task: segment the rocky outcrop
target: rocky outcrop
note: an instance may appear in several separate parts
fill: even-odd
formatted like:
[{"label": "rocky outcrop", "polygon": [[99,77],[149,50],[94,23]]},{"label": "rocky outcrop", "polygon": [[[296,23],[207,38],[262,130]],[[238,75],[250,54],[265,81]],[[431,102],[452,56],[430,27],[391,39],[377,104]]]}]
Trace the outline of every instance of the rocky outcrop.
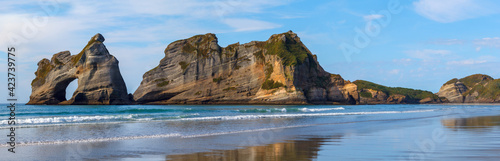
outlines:
[{"label": "rocky outcrop", "polygon": [[411,89],[407,88],[395,87],[389,87],[362,80],[357,80],[352,83],[356,85],[359,96],[359,104],[415,104],[438,103],[447,102],[447,100],[443,98],[440,98],[436,95],[431,92],[427,91]]},{"label": "rocky outcrop", "polygon": [[447,82],[442,86],[437,94],[441,97],[446,97],[450,102],[455,103],[500,103],[500,79],[494,79],[487,75],[480,74],[476,74],[460,79],[455,78]]},{"label": "rocky outcrop", "polygon": [[143,104],[304,104],[313,103],[317,104],[328,103],[355,103],[353,94],[350,88],[339,75],[330,74],[323,69],[316,60],[316,56],[311,53],[296,34],[290,31],[285,33],[273,35],[266,41],[254,41],[244,44],[235,43],[224,47],[219,47],[217,37],[213,34],[198,35],[190,38],[173,42],[165,49],[165,56],[160,62],[158,66],[145,73],[141,84],[133,95],[136,102]]},{"label": "rocky outcrop", "polygon": [[[52,60],[44,59],[38,63],[38,68],[35,73],[36,77],[32,82],[32,93],[28,104],[36,105],[47,104],[88,104],[92,105],[115,104],[131,104],[131,96],[128,95],[126,86],[120,73],[118,65],[118,61],[114,56],[110,55],[108,51],[103,43],[105,39],[101,34],[95,34],[82,51],[76,55],[71,55],[69,51],[64,51],[53,55]],[[76,79],[78,80],[78,87],[70,100],[66,100],[65,96],[67,86]]]},{"label": "rocky outcrop", "polygon": [[463,103],[465,98],[463,95],[468,89],[463,83],[457,80],[457,81],[453,83],[445,84],[442,86],[437,94],[438,96],[442,97],[446,97],[450,102],[457,103]]}]

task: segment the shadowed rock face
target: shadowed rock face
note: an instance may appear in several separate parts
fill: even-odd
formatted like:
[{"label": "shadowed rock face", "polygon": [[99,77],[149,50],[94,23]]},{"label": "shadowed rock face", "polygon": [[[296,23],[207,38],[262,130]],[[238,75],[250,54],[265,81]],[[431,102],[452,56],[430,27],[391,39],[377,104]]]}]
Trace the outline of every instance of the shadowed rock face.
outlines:
[{"label": "shadowed rock face", "polygon": [[[71,55],[69,51],[64,51],[53,55],[52,60],[44,59],[38,63],[38,68],[35,73],[36,77],[32,82],[32,93],[28,104],[93,104],[97,105],[106,104],[130,104],[131,102],[124,82],[119,70],[118,61],[114,56],[110,55],[108,51],[103,43],[105,39],[101,34],[95,34],[91,39],[83,50],[77,55]],[[78,79],[78,87],[70,100],[66,100],[65,96],[67,86],[76,79]]]},{"label": "shadowed rock face", "polygon": [[165,56],[160,62],[158,66],[143,75],[143,80],[133,96],[137,103],[146,104],[272,104],[338,103],[347,104],[355,103],[353,94],[357,94],[355,90],[350,92],[351,86],[347,86],[342,77],[325,72],[317,61],[316,56],[311,53],[296,34],[290,31],[285,33],[272,35],[267,41],[254,41],[244,44],[236,43],[223,48],[218,45],[217,37],[213,34],[198,35],[190,38],[173,42],[165,49]]}]

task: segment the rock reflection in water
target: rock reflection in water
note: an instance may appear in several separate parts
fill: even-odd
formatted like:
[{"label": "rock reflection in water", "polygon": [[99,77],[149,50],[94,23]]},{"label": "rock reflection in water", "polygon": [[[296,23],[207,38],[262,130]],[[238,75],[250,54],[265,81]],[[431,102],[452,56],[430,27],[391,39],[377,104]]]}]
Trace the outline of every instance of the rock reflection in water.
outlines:
[{"label": "rock reflection in water", "polygon": [[174,155],[167,156],[166,160],[173,161],[189,161],[193,160],[204,161],[227,161],[231,160],[243,161],[266,160],[280,161],[293,160],[312,160],[317,157],[320,147],[328,139],[324,138],[311,138],[307,139],[301,140],[296,140],[283,143],[276,143],[263,146],[256,146],[246,147],[242,149],[228,150],[220,150],[209,152],[203,152],[190,154]]},{"label": "rock reflection in water", "polygon": [[459,129],[483,128],[489,128],[497,126],[500,126],[500,116],[479,116],[481,117],[461,118],[455,118],[443,120],[441,121],[442,125],[448,128]]}]

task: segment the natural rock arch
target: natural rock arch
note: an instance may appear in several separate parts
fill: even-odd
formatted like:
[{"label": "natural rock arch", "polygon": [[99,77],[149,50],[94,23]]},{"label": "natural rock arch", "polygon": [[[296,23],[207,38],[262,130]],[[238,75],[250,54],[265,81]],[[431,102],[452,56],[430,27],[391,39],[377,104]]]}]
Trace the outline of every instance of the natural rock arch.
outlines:
[{"label": "natural rock arch", "polygon": [[[75,55],[71,55],[69,51],[65,51],[55,54],[50,60],[46,59],[41,60],[38,64],[38,68],[35,73],[36,77],[32,82],[32,93],[28,104],[119,104],[130,104],[131,100],[129,96],[124,82],[119,70],[118,61],[114,56],[110,55],[108,51],[103,43],[105,39],[101,34],[96,34],[79,54]],[[72,98],[66,101],[66,89],[71,82],[76,80],[78,81],[78,86]]]},{"label": "natural rock arch", "polygon": [[54,98],[59,101],[61,102],[66,101],[71,99],[73,97],[68,98],[66,97],[67,91],[68,93],[67,89],[69,85],[70,84],[76,80],[78,78],[68,78],[66,79],[61,81],[57,83],[54,89]]}]

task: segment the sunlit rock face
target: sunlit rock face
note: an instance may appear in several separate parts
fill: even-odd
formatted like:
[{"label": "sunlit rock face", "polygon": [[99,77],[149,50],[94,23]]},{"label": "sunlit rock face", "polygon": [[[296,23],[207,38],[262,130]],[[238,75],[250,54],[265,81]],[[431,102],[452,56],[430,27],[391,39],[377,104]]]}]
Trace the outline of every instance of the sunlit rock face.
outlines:
[{"label": "sunlit rock face", "polygon": [[160,61],[158,66],[143,74],[143,80],[133,96],[137,103],[144,104],[351,104],[350,98],[353,98],[344,87],[344,80],[338,75],[334,75],[324,71],[316,59],[316,55],[313,55],[301,41],[297,34],[290,31],[285,33],[272,35],[267,41],[254,41],[244,44],[236,43],[223,47],[219,47],[217,37],[213,34],[198,35],[190,38],[176,41],[170,44],[165,50],[165,57]]}]

